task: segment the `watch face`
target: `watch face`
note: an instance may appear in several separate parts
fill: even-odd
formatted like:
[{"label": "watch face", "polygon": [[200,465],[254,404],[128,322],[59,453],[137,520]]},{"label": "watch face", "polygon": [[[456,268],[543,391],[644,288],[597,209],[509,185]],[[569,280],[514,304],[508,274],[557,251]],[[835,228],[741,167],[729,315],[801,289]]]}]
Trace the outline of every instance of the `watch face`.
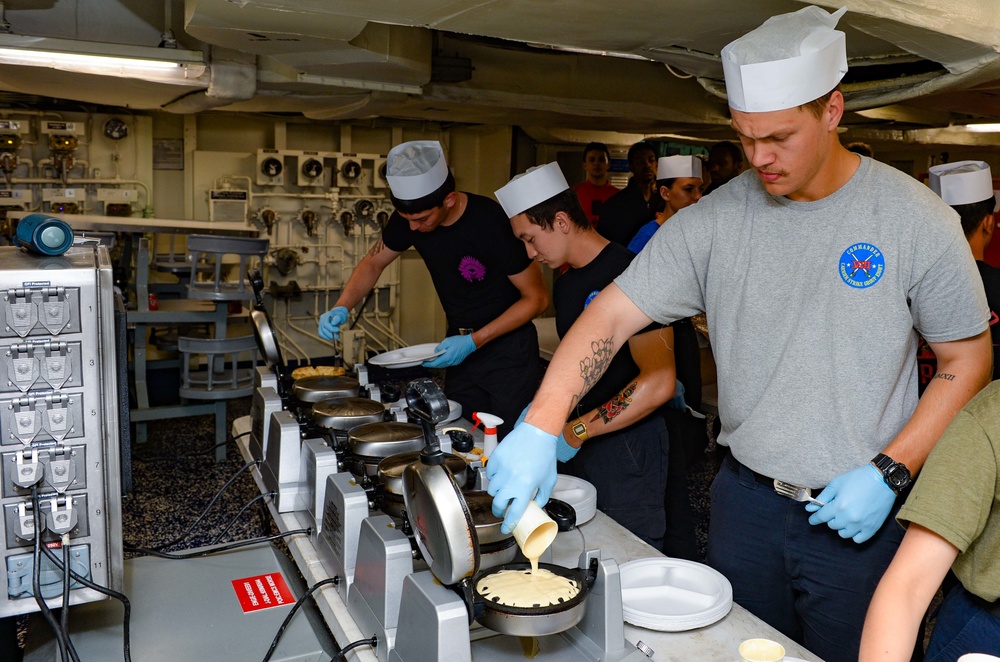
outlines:
[{"label": "watch face", "polygon": [[908,470],[904,465],[896,464],[887,471],[885,475],[890,484],[898,488],[902,488],[907,486],[910,482],[911,478]]}]

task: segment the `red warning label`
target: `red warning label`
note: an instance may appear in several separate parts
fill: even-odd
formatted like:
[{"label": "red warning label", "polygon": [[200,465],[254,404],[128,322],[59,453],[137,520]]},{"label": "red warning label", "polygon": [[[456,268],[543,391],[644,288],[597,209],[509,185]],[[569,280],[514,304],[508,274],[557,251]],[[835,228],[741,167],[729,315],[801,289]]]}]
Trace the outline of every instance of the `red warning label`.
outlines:
[{"label": "red warning label", "polygon": [[294,604],[295,600],[284,579],[280,572],[276,572],[257,576],[232,580],[232,584],[244,613],[286,605]]}]

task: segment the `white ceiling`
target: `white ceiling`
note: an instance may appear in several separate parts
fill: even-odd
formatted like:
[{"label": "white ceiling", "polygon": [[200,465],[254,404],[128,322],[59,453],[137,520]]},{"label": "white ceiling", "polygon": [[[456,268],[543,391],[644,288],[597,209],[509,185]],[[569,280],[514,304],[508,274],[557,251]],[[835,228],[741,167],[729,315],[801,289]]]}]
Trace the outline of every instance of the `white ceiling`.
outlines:
[{"label": "white ceiling", "polygon": [[[186,113],[214,110],[301,114],[315,120],[383,117],[465,123],[512,124],[554,132],[610,130],[712,136],[724,127],[727,115],[718,52],[729,41],[774,15],[803,7],[795,0],[168,0],[8,0],[1,4],[13,34],[147,46],[158,46],[165,31],[171,30],[180,48],[204,51],[209,67],[196,88],[83,75],[30,67],[0,66],[0,91],[98,104]],[[850,69],[844,87],[851,113],[845,122],[863,130],[905,132],[1000,116],[1000,3],[996,0],[827,0],[815,3],[830,9],[845,5],[850,9],[839,25],[847,34]]]}]

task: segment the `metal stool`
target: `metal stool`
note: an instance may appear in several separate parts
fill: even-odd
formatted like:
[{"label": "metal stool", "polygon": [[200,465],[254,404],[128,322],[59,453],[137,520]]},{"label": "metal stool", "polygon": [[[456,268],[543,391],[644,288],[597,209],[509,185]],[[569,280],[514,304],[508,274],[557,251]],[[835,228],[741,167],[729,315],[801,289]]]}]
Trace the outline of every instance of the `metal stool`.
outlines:
[{"label": "metal stool", "polygon": [[205,339],[182,337],[178,338],[178,349],[181,355],[181,382],[178,394],[183,398],[193,400],[214,401],[216,453],[216,460],[221,461],[226,460],[227,419],[227,400],[251,395],[254,387],[254,370],[257,360],[257,345],[253,335],[233,338]]},{"label": "metal stool", "polygon": [[[252,289],[244,276],[251,265],[261,268],[269,246],[269,239],[263,239],[236,237],[218,237],[202,235],[189,235],[187,242],[190,264],[190,280],[188,284],[188,298],[217,301],[251,301],[254,297]],[[225,257],[231,255],[238,257],[239,263],[236,279],[231,281],[224,280],[229,265],[224,264]],[[198,265],[204,260],[211,267],[211,272],[204,274]],[[209,276],[203,280],[199,280],[199,274]]]}]

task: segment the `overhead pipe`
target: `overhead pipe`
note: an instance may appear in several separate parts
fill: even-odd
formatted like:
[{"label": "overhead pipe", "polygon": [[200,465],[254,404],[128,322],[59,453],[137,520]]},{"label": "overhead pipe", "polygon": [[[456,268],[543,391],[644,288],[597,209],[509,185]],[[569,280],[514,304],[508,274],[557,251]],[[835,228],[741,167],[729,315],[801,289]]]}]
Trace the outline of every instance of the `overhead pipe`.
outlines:
[{"label": "overhead pipe", "polygon": [[193,91],[161,107],[164,111],[181,114],[192,114],[252,99],[257,92],[257,61],[255,55],[221,47],[213,46],[209,48],[209,63],[203,76],[209,76],[208,87],[204,90]]}]

